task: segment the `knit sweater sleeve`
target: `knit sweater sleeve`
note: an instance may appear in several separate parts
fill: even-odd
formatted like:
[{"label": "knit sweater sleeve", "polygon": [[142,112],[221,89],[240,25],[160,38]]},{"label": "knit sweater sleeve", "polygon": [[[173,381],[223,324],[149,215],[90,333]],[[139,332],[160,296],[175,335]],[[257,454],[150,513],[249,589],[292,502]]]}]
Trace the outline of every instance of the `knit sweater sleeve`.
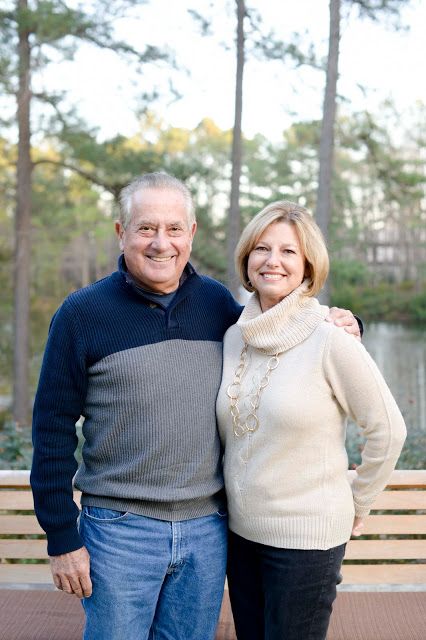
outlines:
[{"label": "knit sweater sleeve", "polygon": [[77,529],[78,506],[74,503],[72,480],[77,468],[77,463],[74,455],[77,445],[76,429],[75,424],[83,410],[87,386],[87,377],[82,337],[76,323],[75,310],[68,299],[57,312],[52,321],[42,365],[39,383],[34,405],[33,418],[33,440],[34,452],[31,476],[31,482],[34,498],[35,511],[40,524],[47,534],[49,555],[57,555],[78,549],[83,545]]},{"label": "knit sweater sleeve", "polygon": [[406,428],[403,418],[391,393],[379,369],[362,344],[341,330],[333,327],[330,332],[324,354],[324,364],[325,374],[336,398],[345,413],[361,427],[366,441],[362,454],[362,463],[356,470],[356,475],[352,487],[356,515],[362,517],[367,516],[376,497],[384,488],[396,464],[406,436]]}]

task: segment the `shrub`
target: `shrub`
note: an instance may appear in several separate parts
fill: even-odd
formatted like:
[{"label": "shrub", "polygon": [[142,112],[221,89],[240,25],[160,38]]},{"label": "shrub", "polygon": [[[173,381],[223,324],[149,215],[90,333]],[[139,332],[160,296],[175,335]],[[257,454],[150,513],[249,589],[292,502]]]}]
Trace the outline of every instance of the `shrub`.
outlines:
[{"label": "shrub", "polygon": [[2,431],[0,433],[0,468],[5,469],[27,469],[31,468],[32,454],[31,428],[27,426],[23,427],[18,426],[14,421],[9,420],[4,422]]}]

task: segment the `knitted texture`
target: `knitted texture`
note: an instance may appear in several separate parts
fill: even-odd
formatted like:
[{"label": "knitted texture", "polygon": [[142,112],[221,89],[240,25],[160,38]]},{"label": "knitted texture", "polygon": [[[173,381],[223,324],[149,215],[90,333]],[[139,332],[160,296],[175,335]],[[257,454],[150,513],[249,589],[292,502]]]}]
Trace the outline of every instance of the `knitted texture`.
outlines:
[{"label": "knitted texture", "polygon": [[[323,320],[328,311],[315,300],[303,295],[303,284],[280,303],[262,314],[256,294],[251,297],[236,326],[230,328],[225,336],[223,381],[218,395],[217,410],[220,435],[225,446],[224,469],[231,530],[247,539],[277,547],[301,549],[326,549],[345,543],[350,537],[354,515],[365,516],[378,493],[383,489],[397,461],[406,433],[403,418],[382,376],[364,347],[346,332]],[[239,403],[242,419],[250,410],[248,397],[259,384],[271,353],[280,352],[279,363],[262,393],[257,413],[259,420],[258,430],[238,438],[233,433],[230,403],[226,390],[233,381],[244,341],[249,344],[247,369],[242,379]],[[366,442],[353,486],[348,483],[348,462],[345,446],[346,416],[350,416],[363,430]]]},{"label": "knitted texture", "polygon": [[75,477],[75,486],[83,492],[82,503],[125,511],[167,520],[180,520],[211,514],[222,502],[223,477],[220,463],[221,449],[216,427],[214,407],[221,376],[223,333],[238,317],[241,310],[225,287],[210,278],[198,276],[189,265],[186,270],[186,277],[168,308],[155,304],[134,288],[122,266],[122,270],[68,297],[52,320],[35,402],[33,423],[34,457],[31,479],[37,516],[48,537],[48,550],[52,556],[82,547],[76,524],[78,510],[72,499],[72,480],[77,468],[74,452],[77,444],[75,423],[81,415],[85,417],[83,461]]}]

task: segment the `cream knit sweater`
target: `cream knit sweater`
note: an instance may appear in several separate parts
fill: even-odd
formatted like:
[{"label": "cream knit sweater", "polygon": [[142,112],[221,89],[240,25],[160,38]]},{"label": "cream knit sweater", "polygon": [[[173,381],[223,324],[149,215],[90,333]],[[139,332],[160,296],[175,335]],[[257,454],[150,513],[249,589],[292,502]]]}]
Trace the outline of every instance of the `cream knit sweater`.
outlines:
[{"label": "cream knit sweater", "polygon": [[[220,435],[225,448],[224,470],[231,530],[247,539],[276,547],[300,549],[326,549],[345,543],[350,537],[354,515],[366,517],[376,496],[384,487],[398,459],[406,434],[404,420],[380,372],[364,347],[344,330],[324,321],[328,309],[320,305],[316,299],[303,296],[304,283],[272,309],[262,313],[256,293],[252,295],[239,320],[225,335],[223,378],[217,401],[217,412]],[[262,392],[258,409],[259,429],[239,437],[234,436],[227,388],[233,381],[244,343],[248,343],[247,368],[243,376],[238,404],[243,422],[248,410],[247,396],[255,389],[265,372],[270,355],[280,352],[278,367],[271,372],[269,382]],[[348,462],[345,447],[346,416],[351,417],[363,430],[366,441],[361,463],[351,488],[348,478]]]}]

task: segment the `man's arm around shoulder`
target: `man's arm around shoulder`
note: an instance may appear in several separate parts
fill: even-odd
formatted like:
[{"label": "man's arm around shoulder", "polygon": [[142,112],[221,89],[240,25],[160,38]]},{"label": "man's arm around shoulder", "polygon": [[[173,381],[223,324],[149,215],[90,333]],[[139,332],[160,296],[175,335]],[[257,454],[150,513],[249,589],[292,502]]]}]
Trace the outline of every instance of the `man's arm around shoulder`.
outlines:
[{"label": "man's arm around shoulder", "polygon": [[363,322],[349,310],[343,309],[336,307],[331,307],[325,321],[333,323],[337,326],[344,328],[346,332],[352,335],[357,339],[361,341],[363,333]]}]

